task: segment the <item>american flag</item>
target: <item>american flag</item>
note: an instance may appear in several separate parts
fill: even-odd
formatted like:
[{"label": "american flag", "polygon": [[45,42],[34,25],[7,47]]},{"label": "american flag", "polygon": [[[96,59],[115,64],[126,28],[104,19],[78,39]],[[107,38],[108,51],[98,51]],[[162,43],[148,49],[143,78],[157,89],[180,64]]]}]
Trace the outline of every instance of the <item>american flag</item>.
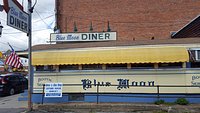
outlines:
[{"label": "american flag", "polygon": [[9,54],[11,55],[7,57],[5,63],[6,64],[10,66],[12,66],[16,68],[24,67],[23,66],[21,62],[20,63],[20,58],[16,53],[10,44],[8,44],[12,50],[11,54]]}]

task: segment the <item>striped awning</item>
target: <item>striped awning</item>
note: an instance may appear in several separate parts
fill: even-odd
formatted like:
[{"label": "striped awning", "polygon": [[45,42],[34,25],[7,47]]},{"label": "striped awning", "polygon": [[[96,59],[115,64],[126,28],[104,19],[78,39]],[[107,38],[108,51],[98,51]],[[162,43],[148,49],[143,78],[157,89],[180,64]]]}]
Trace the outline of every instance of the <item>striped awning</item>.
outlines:
[{"label": "striped awning", "polygon": [[181,62],[185,62],[189,61],[189,56],[186,48],[182,47],[114,47],[110,48],[90,48],[86,49],[56,50],[50,50],[34,52],[32,54],[32,64],[35,65],[63,65],[82,64],[110,64],[131,63],[166,63]]}]

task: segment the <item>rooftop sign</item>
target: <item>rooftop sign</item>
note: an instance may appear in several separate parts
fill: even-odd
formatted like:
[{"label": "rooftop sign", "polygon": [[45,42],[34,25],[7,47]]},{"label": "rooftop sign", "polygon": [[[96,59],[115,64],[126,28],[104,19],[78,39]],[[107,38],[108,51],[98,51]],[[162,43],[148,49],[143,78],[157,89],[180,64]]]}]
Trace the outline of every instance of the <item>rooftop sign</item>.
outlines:
[{"label": "rooftop sign", "polygon": [[92,32],[88,33],[58,33],[60,34],[56,33],[52,33],[50,39],[51,42],[67,42],[82,41],[103,41],[116,40],[116,32]]}]

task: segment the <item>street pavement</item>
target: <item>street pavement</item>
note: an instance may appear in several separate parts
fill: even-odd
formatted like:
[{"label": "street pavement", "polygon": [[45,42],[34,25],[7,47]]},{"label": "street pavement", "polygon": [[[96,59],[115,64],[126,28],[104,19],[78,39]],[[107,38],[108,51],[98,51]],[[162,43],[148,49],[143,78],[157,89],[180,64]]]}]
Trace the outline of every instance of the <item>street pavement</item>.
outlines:
[{"label": "street pavement", "polygon": [[27,101],[18,101],[18,97],[20,97],[20,93],[16,95],[10,96],[0,97],[0,113],[200,113],[200,104],[196,104],[182,105],[159,105],[143,103],[102,103],[96,104],[98,103],[86,103],[82,102],[78,103],[79,102],[65,103],[51,103],[38,104],[34,104],[34,108],[33,111],[28,111],[27,106]]},{"label": "street pavement", "polygon": [[0,97],[0,113],[20,113],[24,112],[27,108],[27,101],[18,101],[18,96],[19,98],[20,94],[15,94],[17,95],[7,96]]}]

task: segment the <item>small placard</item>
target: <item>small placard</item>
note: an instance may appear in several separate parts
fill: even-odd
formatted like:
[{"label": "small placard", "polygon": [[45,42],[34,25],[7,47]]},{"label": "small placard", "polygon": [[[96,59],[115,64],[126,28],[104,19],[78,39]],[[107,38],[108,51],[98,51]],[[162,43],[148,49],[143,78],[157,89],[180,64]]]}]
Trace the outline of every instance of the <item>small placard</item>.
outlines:
[{"label": "small placard", "polygon": [[62,97],[62,88],[63,84],[61,83],[46,83],[45,86],[45,97]]}]

